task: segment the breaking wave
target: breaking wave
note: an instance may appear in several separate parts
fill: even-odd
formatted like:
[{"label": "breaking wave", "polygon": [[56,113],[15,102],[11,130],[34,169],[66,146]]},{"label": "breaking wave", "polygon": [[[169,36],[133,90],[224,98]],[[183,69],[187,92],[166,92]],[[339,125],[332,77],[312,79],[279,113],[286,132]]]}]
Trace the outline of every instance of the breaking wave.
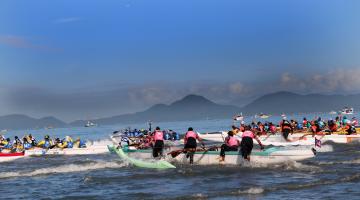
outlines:
[{"label": "breaking wave", "polygon": [[55,167],[49,167],[37,169],[33,171],[28,171],[8,172],[4,172],[0,173],[0,179],[8,178],[25,177],[39,176],[43,175],[56,174],[66,173],[81,172],[85,171],[102,169],[109,168],[118,168],[123,167],[128,165],[126,163],[110,162],[101,161],[94,163],[78,164],[74,164],[62,165]]}]

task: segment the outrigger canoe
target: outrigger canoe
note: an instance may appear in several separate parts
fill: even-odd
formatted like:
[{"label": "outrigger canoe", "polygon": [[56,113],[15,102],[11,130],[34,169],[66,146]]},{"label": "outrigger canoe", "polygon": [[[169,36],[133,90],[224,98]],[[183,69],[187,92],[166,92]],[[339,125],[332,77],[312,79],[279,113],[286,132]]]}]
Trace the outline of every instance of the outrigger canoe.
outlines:
[{"label": "outrigger canoe", "polygon": [[[316,135],[314,138],[312,135],[308,135],[304,137],[304,133],[295,133],[289,135],[289,139],[291,139],[295,141],[296,142],[289,142],[285,141],[281,134],[267,135],[263,135],[259,137],[259,138],[264,145],[282,146],[299,145],[314,145],[315,143],[315,138],[322,141],[322,142],[347,143],[358,141],[360,142],[360,135],[344,135],[340,134],[322,135]],[[223,142],[225,137],[227,136],[227,132],[214,132],[210,133],[202,133],[198,135],[202,138],[202,139],[214,142]],[[240,141],[241,139],[241,133],[240,133],[236,136]]]},{"label": "outrigger canoe", "polygon": [[[272,147],[263,151],[259,150],[253,150],[251,157],[251,163],[262,164],[275,164],[282,163],[288,161],[299,161],[309,159],[315,157],[316,151],[310,148],[308,149],[286,149],[278,147]],[[238,165],[244,162],[244,160],[241,155],[238,151],[230,152],[226,152],[225,162],[219,162],[219,151],[196,151],[194,154],[194,165],[215,165],[219,164],[232,165]],[[121,149],[129,158],[146,161],[147,160],[154,160],[152,156],[152,149],[140,150],[125,147]],[[190,163],[183,152],[174,158],[170,155],[166,155],[164,159],[165,160],[172,163],[172,162],[185,164]],[[110,147],[109,150],[112,151],[115,147]]]},{"label": "outrigger canoe", "polygon": [[0,153],[0,162],[6,162],[18,159],[24,157],[24,152],[17,152],[15,153]]},{"label": "outrigger canoe", "polygon": [[66,148],[62,149],[60,148],[48,149],[36,148],[28,150],[25,151],[25,156],[33,156],[52,155],[86,155],[99,154],[103,154],[108,152],[107,146],[103,145],[99,146],[91,146],[84,148]]}]

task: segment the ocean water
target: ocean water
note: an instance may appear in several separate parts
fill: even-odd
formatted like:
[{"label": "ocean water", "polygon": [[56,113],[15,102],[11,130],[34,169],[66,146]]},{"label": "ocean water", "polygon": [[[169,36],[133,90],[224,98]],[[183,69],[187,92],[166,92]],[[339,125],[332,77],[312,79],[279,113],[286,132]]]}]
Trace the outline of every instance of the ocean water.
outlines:
[{"label": "ocean water", "polygon": [[[83,156],[59,156],[31,157],[0,164],[0,198],[5,199],[275,199],[338,199],[343,198],[358,199],[360,195],[359,185],[360,181],[360,149],[358,143],[348,144],[338,144],[330,143],[324,146],[332,150],[319,153],[316,158],[300,162],[289,161],[281,164],[262,166],[251,165],[241,166],[199,166],[179,165],[176,169],[164,170],[158,170],[140,169],[120,160],[116,155],[110,154]],[[113,131],[130,126],[134,128],[147,128],[147,123],[139,124],[107,126],[102,126],[90,128],[71,128],[43,130],[10,131],[5,135],[12,137],[16,135],[21,136],[25,133],[31,133],[39,139],[47,134],[53,137],[61,137],[69,135],[105,144],[109,142],[108,138]],[[200,121],[153,123],[164,129],[172,129],[182,133],[190,126],[201,132],[208,132],[228,129],[232,124],[232,120],[204,120]],[[274,117],[268,120],[278,121],[281,117]]]}]

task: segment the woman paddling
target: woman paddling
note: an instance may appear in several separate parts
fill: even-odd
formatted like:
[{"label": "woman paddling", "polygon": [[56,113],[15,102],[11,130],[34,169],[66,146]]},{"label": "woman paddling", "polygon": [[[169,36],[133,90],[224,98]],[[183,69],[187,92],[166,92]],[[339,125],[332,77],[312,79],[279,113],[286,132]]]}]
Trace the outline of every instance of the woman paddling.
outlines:
[{"label": "woman paddling", "polygon": [[156,158],[160,156],[162,156],[164,145],[164,134],[160,129],[160,127],[156,127],[153,137],[154,144],[153,149],[153,157]]},{"label": "woman paddling", "polygon": [[[202,140],[198,135],[196,132],[194,132],[192,127],[189,127],[188,130],[185,135],[184,140],[184,153],[186,153],[186,157],[189,158],[190,158],[190,164],[193,164],[193,160],[194,152],[196,151],[197,145],[197,141],[202,142]],[[204,147],[204,143],[202,143],[203,148]]]},{"label": "woman paddling", "polygon": [[225,139],[225,145],[224,143],[221,147],[220,156],[220,162],[224,161],[225,159],[225,152],[230,151],[238,151],[238,148],[240,143],[238,139],[234,137],[234,135],[233,131],[229,131],[228,134],[228,135]]},{"label": "woman paddling", "polygon": [[253,139],[255,139],[261,147],[261,149],[264,149],[264,147],[258,137],[251,131],[251,127],[250,126],[246,126],[245,128],[245,132],[242,135],[242,140],[240,146],[240,150],[243,158],[249,161],[250,161],[250,155],[252,151],[253,147]]}]

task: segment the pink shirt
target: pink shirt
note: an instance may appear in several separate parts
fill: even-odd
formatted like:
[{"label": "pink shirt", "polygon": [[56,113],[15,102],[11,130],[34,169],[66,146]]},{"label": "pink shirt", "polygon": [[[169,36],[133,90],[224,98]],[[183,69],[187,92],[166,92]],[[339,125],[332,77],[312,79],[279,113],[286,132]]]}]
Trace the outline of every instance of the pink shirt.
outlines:
[{"label": "pink shirt", "polygon": [[227,140],[226,144],[231,147],[234,146],[238,146],[238,142],[237,138],[233,137],[234,136],[229,136]]},{"label": "pink shirt", "polygon": [[154,134],[154,139],[155,141],[159,140],[163,141],[164,140],[163,136],[163,132],[161,131],[156,131]]},{"label": "pink shirt", "polygon": [[248,131],[243,132],[242,137],[242,138],[247,137],[254,138],[255,137],[253,132],[248,130]]}]

